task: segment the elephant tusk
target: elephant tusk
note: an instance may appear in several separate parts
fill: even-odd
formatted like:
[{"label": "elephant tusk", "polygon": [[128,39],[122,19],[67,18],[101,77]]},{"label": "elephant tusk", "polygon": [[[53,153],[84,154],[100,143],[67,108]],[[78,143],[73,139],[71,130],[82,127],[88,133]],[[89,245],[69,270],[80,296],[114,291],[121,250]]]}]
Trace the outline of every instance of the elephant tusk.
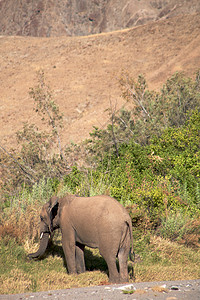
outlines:
[{"label": "elephant tusk", "polygon": [[44,233],[42,232],[40,236],[40,239],[42,239]]}]

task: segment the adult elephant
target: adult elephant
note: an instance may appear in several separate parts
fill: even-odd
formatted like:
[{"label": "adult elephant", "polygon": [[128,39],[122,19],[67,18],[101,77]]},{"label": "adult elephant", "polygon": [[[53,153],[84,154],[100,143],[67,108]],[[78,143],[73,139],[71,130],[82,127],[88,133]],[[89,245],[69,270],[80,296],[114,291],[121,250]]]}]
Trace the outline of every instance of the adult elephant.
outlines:
[{"label": "adult elephant", "polygon": [[[109,281],[115,283],[124,282],[128,282],[128,270],[127,263],[129,254],[132,261],[133,254],[132,247],[133,240],[132,235],[132,225],[130,217],[125,208],[116,200],[108,196],[80,197],[70,195],[63,198],[53,197],[42,208],[40,216],[40,245],[38,251],[29,255],[30,258],[36,258],[43,255],[47,247],[49,238],[52,232],[57,228],[61,228],[62,236],[62,245],[66,260],[69,273],[80,273],[85,271],[84,251],[84,247],[99,248],[100,253],[104,258],[108,266],[109,274]],[[119,260],[119,273],[116,264],[116,256]]]}]

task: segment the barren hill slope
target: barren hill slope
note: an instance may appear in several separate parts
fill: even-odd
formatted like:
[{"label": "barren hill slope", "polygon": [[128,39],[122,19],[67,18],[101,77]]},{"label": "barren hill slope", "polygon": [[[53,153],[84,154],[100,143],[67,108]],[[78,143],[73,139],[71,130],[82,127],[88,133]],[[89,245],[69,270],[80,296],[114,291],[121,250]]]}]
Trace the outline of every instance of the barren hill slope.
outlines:
[{"label": "barren hill slope", "polygon": [[64,128],[62,132],[62,140],[63,146],[71,141],[77,142],[87,137],[93,125],[101,127],[106,125],[107,121],[104,110],[110,106],[110,102],[117,102],[119,107],[124,103],[120,96],[120,90],[118,82],[122,70],[128,70],[136,79],[139,74],[144,73],[151,88],[158,88],[164,83],[166,79],[176,71],[183,71],[191,77],[200,66],[200,14],[195,14],[175,17],[170,19],[155,22],[129,29],[114,32],[82,37],[55,37],[45,38],[1,36],[0,43],[0,141],[7,148],[13,147],[15,131],[23,127],[23,122],[37,123],[41,126],[43,125],[33,111],[33,102],[28,93],[30,88],[36,84],[36,71],[42,68],[61,110],[64,114]]},{"label": "barren hill slope", "polygon": [[174,16],[193,13],[200,12],[200,0],[121,0],[59,0],[55,1],[49,0],[37,0],[33,1],[27,0],[0,0],[0,35],[7,35],[34,36],[40,37],[67,36],[86,35],[104,32],[108,32],[140,25],[153,21],[165,18],[170,18]]}]

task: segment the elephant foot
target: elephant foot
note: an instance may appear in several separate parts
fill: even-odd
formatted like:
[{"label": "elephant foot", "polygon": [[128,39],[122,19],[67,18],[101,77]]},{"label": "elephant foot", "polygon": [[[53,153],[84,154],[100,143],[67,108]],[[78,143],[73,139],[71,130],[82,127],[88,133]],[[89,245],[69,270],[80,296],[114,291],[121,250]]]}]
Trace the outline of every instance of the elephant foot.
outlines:
[{"label": "elephant foot", "polygon": [[113,283],[117,284],[121,282],[120,279],[120,278],[121,277],[117,276],[112,277],[114,276],[110,277],[109,278],[109,283],[115,284]]},{"label": "elephant foot", "polygon": [[126,278],[120,278],[120,276],[115,277],[117,276],[109,278],[109,282],[112,283],[118,284],[121,283],[119,284],[123,283],[124,284],[129,283],[129,278],[125,277]]},{"label": "elephant foot", "polygon": [[78,269],[77,272],[77,274],[80,274],[85,272],[85,269],[80,269],[82,270]]},{"label": "elephant foot", "polygon": [[127,278],[121,278],[120,281],[120,283],[127,284],[125,283],[129,283],[129,279]]}]

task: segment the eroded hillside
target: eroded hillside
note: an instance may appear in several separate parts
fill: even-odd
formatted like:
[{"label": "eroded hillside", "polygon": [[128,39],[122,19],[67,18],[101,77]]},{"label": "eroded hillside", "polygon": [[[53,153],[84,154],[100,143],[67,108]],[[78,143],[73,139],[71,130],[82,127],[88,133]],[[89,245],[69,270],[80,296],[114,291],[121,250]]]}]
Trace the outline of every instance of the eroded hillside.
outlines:
[{"label": "eroded hillside", "polygon": [[198,0],[148,0],[72,0],[59,0],[55,1],[39,0],[35,1],[25,0],[21,1],[11,0],[0,0],[0,35],[7,35],[34,36],[38,37],[63,36],[78,36],[94,34],[128,28],[135,26],[146,24],[153,21],[169,18],[179,15],[192,14],[200,11],[200,1]]}]

